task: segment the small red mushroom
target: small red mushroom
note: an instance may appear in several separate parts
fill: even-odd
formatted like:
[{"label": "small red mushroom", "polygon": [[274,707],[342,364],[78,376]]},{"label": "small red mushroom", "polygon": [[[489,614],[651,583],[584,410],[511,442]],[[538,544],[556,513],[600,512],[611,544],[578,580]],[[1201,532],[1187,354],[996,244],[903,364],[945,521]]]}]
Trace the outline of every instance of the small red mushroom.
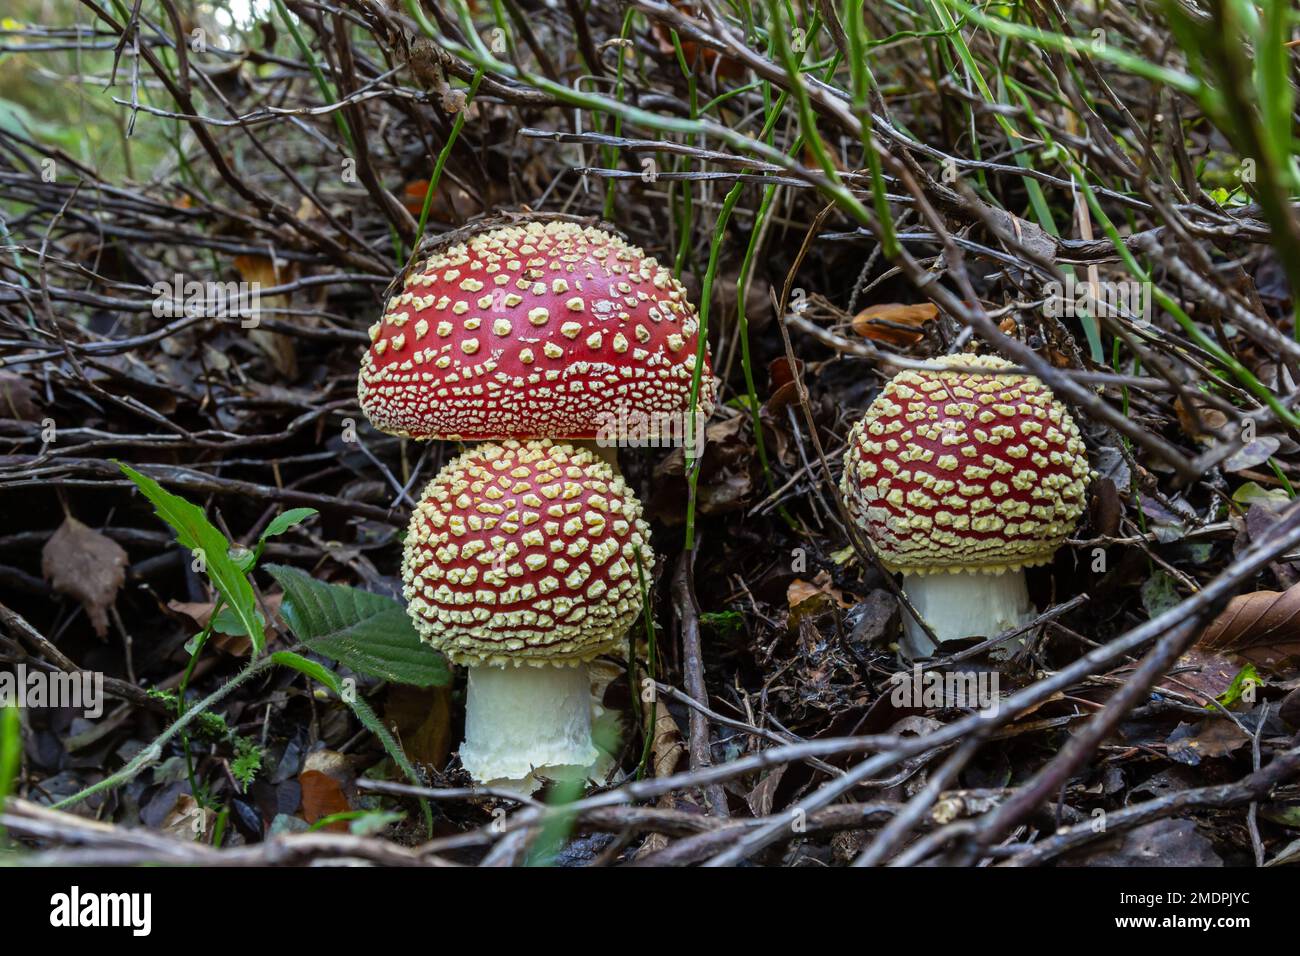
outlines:
[{"label": "small red mushroom", "polygon": [[[963,355],[944,358],[941,370],[904,370],[887,383],[848,438],[841,488],[848,510],[870,539],[884,567],[903,574],[904,592],[941,642],[976,636],[992,637],[1033,617],[1023,568],[1049,562],[1083,512],[1090,471],[1085,445],[1069,412],[1038,377],[1002,372],[1011,364],[997,357]],[[907,614],[903,650],[911,657],[927,657],[935,648],[921,627]]]},{"label": "small red mushroom", "polygon": [[[565,221],[532,222],[495,228],[439,250],[406,276],[403,290],[390,301],[384,317],[370,329],[371,345],[363,360],[357,388],[361,407],[381,431],[420,439],[485,440],[515,437],[592,440],[621,417],[686,416],[698,349],[698,317],[683,288],[668,269],[610,232]],[[713,381],[706,353],[698,405],[706,419],[712,410]]]}]

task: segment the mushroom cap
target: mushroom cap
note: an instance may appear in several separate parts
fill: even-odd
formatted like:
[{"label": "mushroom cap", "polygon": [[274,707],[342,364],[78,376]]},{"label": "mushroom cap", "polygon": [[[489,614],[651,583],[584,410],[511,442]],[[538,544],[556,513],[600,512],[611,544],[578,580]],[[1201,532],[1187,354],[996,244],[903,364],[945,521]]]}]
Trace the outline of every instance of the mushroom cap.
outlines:
[{"label": "mushroom cap", "polygon": [[[603,424],[625,414],[686,414],[697,355],[699,322],[694,306],[669,270],[610,232],[565,221],[530,222],[491,229],[442,249],[406,275],[402,291],[390,300],[383,318],[370,329],[371,345],[362,361],[358,384],[360,405],[378,430],[419,439],[485,440],[511,438],[595,439]],[[698,406],[706,416],[712,412],[714,386],[706,348]]]},{"label": "mushroom cap", "polygon": [[544,440],[522,442],[477,445],[447,464],[425,488],[410,523],[404,551],[403,576],[408,612],[422,637],[456,663],[465,665],[576,664],[619,646],[642,607],[637,552],[645,569],[654,561],[640,502],[609,464],[588,450]]},{"label": "mushroom cap", "polygon": [[892,571],[912,573],[1005,571],[1048,562],[1073,528],[1085,505],[1085,491],[1091,472],[1077,424],[1043,381],[1031,375],[993,373],[1012,364],[998,357],[963,355],[944,358],[951,371],[904,370],[887,383],[849,437],[840,489],[852,516],[869,536],[883,564]]}]

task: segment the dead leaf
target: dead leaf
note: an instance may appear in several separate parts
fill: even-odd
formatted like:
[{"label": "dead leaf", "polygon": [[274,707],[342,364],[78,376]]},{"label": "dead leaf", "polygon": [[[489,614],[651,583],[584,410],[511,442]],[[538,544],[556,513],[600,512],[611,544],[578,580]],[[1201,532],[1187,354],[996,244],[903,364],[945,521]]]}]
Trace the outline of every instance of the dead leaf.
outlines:
[{"label": "dead leaf", "polygon": [[[199,631],[206,628],[215,608],[215,601],[197,602],[185,602],[172,600],[166,605],[169,609],[189,619]],[[211,636],[211,645],[224,653],[237,657],[246,656],[251,647],[251,642],[247,635],[233,635],[217,630]],[[270,612],[277,627],[284,626],[279,616],[279,612],[284,596],[281,591],[265,595],[266,609]],[[227,612],[219,617],[219,624],[231,615]],[[261,604],[258,609],[261,613]]]},{"label": "dead leaf", "polygon": [[0,372],[0,419],[6,418],[27,421],[41,421],[41,414],[36,404],[36,389],[26,378],[10,372]]},{"label": "dead leaf", "polygon": [[201,806],[190,794],[182,793],[162,823],[162,830],[184,840],[210,844],[214,833],[215,814],[209,809]]},{"label": "dead leaf", "polygon": [[845,609],[853,607],[852,602],[846,601],[843,592],[831,585],[831,578],[828,572],[822,571],[817,574],[812,583],[796,577],[787,587],[787,603],[792,611],[807,602],[820,597],[832,598],[838,606]]},{"label": "dead leaf", "polygon": [[[700,76],[714,76],[727,79],[737,79],[745,74],[745,66],[733,58],[721,55],[717,50],[682,37],[678,39],[685,62]],[[670,29],[657,21],[651,29],[660,54],[672,62],[676,62],[676,50]],[[672,5],[684,14],[693,17],[699,17],[699,10],[696,5],[678,0],[673,0]]]},{"label": "dead leaf", "polygon": [[857,314],[852,321],[852,327],[855,333],[865,338],[898,346],[916,345],[923,337],[922,325],[937,318],[938,308],[932,303],[905,304],[888,303],[869,306]]},{"label": "dead leaf", "polygon": [[1198,705],[1209,706],[1211,702],[1228,691],[1240,667],[1223,656],[1202,648],[1193,647],[1179,657],[1176,667],[1180,671],[1187,667],[1198,668],[1164,678],[1156,685],[1184,695],[1190,694]]},{"label": "dead leaf", "polygon": [[[350,762],[345,755],[330,750],[318,750],[308,755],[303,770],[299,775],[301,794],[302,817],[310,824],[329,816],[346,812],[352,809],[344,788],[350,789],[354,778]],[[340,832],[347,832],[347,821],[337,821],[324,828]]]},{"label": "dead leaf", "polygon": [[394,731],[404,750],[413,763],[440,769],[444,766],[450,751],[450,689],[445,687],[423,688],[394,684],[389,687],[385,702],[384,713],[385,721]]},{"label": "dead leaf", "polygon": [[771,814],[777,789],[788,765],[783,764],[776,767],[764,776],[746,796],[746,802],[755,817],[764,817]]},{"label": "dead leaf", "polygon": [[1228,756],[1249,742],[1251,737],[1232,721],[1224,719],[1213,719],[1202,723],[1196,730],[1182,723],[1167,740],[1166,753],[1171,759],[1194,766],[1199,765],[1202,759]]},{"label": "dead leaf", "polygon": [[1261,649],[1274,652],[1272,660],[1279,661],[1300,652],[1300,584],[1283,591],[1259,591],[1234,597],[1222,613],[1206,627],[1195,645],[1203,649],[1239,654],[1256,660]]},{"label": "dead leaf", "polygon": [[[1194,400],[1195,415],[1181,397],[1173,403],[1181,428],[1187,436],[1200,441],[1213,441],[1215,436],[1212,434],[1227,425],[1227,417],[1224,412]],[[1200,420],[1199,428],[1197,421],[1198,415]]]},{"label": "dead leaf", "polygon": [[669,776],[675,772],[681,758],[686,752],[679,727],[668,709],[661,700],[655,700],[654,727],[652,742],[652,762],[656,778]]},{"label": "dead leaf", "polygon": [[42,549],[42,572],[55,591],[76,599],[83,605],[97,635],[102,638],[106,637],[108,629],[108,609],[114,604],[117,594],[124,582],[128,556],[120,545],[69,515]]},{"label": "dead leaf", "polygon": [[1079,851],[1063,858],[1058,865],[1091,867],[1174,866],[1218,867],[1224,864],[1214,849],[1212,842],[1198,831],[1194,822],[1186,819],[1174,820],[1158,820],[1131,830],[1093,849]]},{"label": "dead leaf", "polygon": [[[279,263],[265,256],[243,254],[234,257],[234,264],[242,280],[259,289],[276,287],[292,280],[297,267],[292,263]],[[268,357],[277,371],[287,379],[297,378],[296,349],[292,337],[248,324],[250,338]],[[275,310],[287,307],[290,298],[288,294],[261,295],[259,291],[257,299],[259,313],[272,315]]]}]

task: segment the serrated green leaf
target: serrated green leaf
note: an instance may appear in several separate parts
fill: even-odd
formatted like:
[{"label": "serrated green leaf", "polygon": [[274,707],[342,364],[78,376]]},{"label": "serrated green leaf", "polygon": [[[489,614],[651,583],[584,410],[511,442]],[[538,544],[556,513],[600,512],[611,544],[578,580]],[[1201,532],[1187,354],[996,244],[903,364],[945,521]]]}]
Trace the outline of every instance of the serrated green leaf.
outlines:
[{"label": "serrated green leaf", "polygon": [[416,686],[445,686],[451,679],[450,669],[444,657],[419,639],[404,608],[392,599],[358,589],[318,581],[298,569],[281,565],[268,565],[266,569],[282,587],[285,595],[280,614],[298,638],[315,652],[341,663],[358,673]]},{"label": "serrated green leaf", "polygon": [[269,523],[259,539],[259,545],[268,539],[281,534],[318,513],[317,509],[305,507],[286,510],[278,515]]},{"label": "serrated green leaf", "polygon": [[208,519],[201,508],[181,497],[165,490],[153,479],[140,473],[118,460],[117,465],[154,506],[157,515],[175,531],[179,543],[191,551],[202,550],[207,575],[234,613],[252,642],[255,655],[261,655],[265,649],[265,636],[263,626],[256,613],[256,600],[251,584],[229,554],[230,542]]}]

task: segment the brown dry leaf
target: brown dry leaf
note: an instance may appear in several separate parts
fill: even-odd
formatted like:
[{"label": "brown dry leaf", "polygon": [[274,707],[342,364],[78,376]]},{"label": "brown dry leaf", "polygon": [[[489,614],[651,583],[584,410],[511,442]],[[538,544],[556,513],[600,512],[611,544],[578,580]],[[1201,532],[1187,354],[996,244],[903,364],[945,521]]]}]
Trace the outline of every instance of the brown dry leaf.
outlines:
[{"label": "brown dry leaf", "polygon": [[444,766],[450,751],[450,689],[445,687],[423,688],[394,684],[388,688],[384,711],[385,722],[393,729],[404,750],[413,763],[440,769]]},{"label": "brown dry leaf", "polygon": [[[733,58],[721,55],[717,50],[685,38],[678,38],[686,62],[701,76],[716,76],[721,79],[737,79],[745,74],[745,66]],[[676,63],[676,51],[669,28],[657,22],[651,28],[660,54],[671,62]],[[701,13],[696,5],[682,0],[673,0],[672,5],[683,13],[697,18]]]},{"label": "brown dry leaf", "polygon": [[822,597],[832,598],[840,608],[848,609],[853,606],[852,602],[846,601],[843,592],[831,585],[831,576],[825,571],[820,571],[811,583],[796,577],[787,587],[787,600],[789,608],[793,610],[808,601]]},{"label": "brown dry leaf", "polygon": [[[660,778],[672,775],[686,752],[680,729],[663,701],[656,699],[654,710],[654,724],[651,749],[652,755],[653,777]],[[635,854],[635,858],[640,859],[654,854],[667,847],[671,840],[662,833],[651,832]],[[656,806],[666,809],[677,808],[672,794],[664,794],[656,802]]]},{"label": "brown dry leaf", "polygon": [[679,727],[669,711],[662,701],[655,700],[655,719],[652,743],[652,760],[655,778],[668,777],[675,772],[681,758],[686,752]]},{"label": "brown dry leaf", "polygon": [[76,599],[83,605],[97,635],[105,638],[108,630],[108,611],[124,581],[128,555],[120,545],[69,515],[42,549],[42,572],[55,591]]},{"label": "brown dry leaf", "polygon": [[869,306],[857,314],[852,321],[852,327],[855,333],[865,338],[898,346],[914,345],[923,338],[922,325],[937,318],[938,308],[932,303],[904,304],[898,303],[886,303]]},{"label": "brown dry leaf", "polygon": [[[1181,428],[1187,436],[1199,441],[1214,441],[1214,435],[1210,433],[1223,428],[1227,423],[1227,416],[1221,411],[1200,402],[1195,402],[1195,416],[1181,397],[1175,401],[1174,406]],[[1197,415],[1200,420],[1200,427],[1197,426]]]},{"label": "brown dry leaf", "polygon": [[1181,694],[1190,694],[1200,706],[1209,706],[1211,702],[1228,691],[1241,666],[1220,655],[1201,648],[1193,647],[1179,657],[1176,667],[1180,670],[1187,667],[1199,668],[1163,678],[1157,685]]},{"label": "brown dry leaf", "polygon": [[1249,743],[1251,738],[1237,724],[1225,719],[1216,719],[1207,722],[1199,732],[1169,742],[1166,753],[1173,759],[1194,765],[1206,758],[1219,758],[1227,756]]},{"label": "brown dry leaf", "polygon": [[[190,619],[199,630],[206,628],[215,608],[215,602],[186,602],[170,600],[167,608]],[[212,646],[231,656],[240,657],[247,655],[251,647],[251,640],[245,635],[236,635],[214,632],[211,637]],[[277,627],[284,625],[278,614],[284,597],[281,591],[265,595],[265,607],[271,614]]]},{"label": "brown dry leaf", "polygon": [[748,806],[755,817],[764,817],[771,814],[777,789],[788,765],[783,764],[776,767],[764,776],[745,797]]},{"label": "brown dry leaf", "polygon": [[[280,264],[265,256],[243,254],[234,257],[234,264],[244,282],[257,283],[260,288],[272,288],[291,281],[296,270],[292,263]],[[278,372],[286,378],[291,380],[297,377],[296,351],[292,337],[249,325],[249,337],[268,357]],[[285,308],[290,300],[287,294],[259,295],[259,309],[269,317],[275,310]]]},{"label": "brown dry leaf", "polygon": [[1198,647],[1209,650],[1237,653],[1264,645],[1288,645],[1300,642],[1300,584],[1283,591],[1259,591],[1234,597],[1228,605],[1204,630],[1197,642]]},{"label": "brown dry leaf", "polygon": [[[343,788],[347,778],[335,759],[343,756],[326,751],[318,751],[308,756],[307,767],[298,775],[301,791],[302,817],[310,824],[328,816],[347,812],[352,809]],[[325,829],[341,832],[347,832],[347,821],[337,821],[326,826]]]},{"label": "brown dry leaf", "polygon": [[0,372],[0,420],[5,418],[26,421],[39,421],[42,417],[36,404],[36,392],[34,387],[26,378],[10,372]]},{"label": "brown dry leaf", "polygon": [[181,793],[173,808],[167,815],[162,824],[162,830],[184,840],[210,844],[214,833],[215,814],[209,809],[202,807],[190,794]]}]

